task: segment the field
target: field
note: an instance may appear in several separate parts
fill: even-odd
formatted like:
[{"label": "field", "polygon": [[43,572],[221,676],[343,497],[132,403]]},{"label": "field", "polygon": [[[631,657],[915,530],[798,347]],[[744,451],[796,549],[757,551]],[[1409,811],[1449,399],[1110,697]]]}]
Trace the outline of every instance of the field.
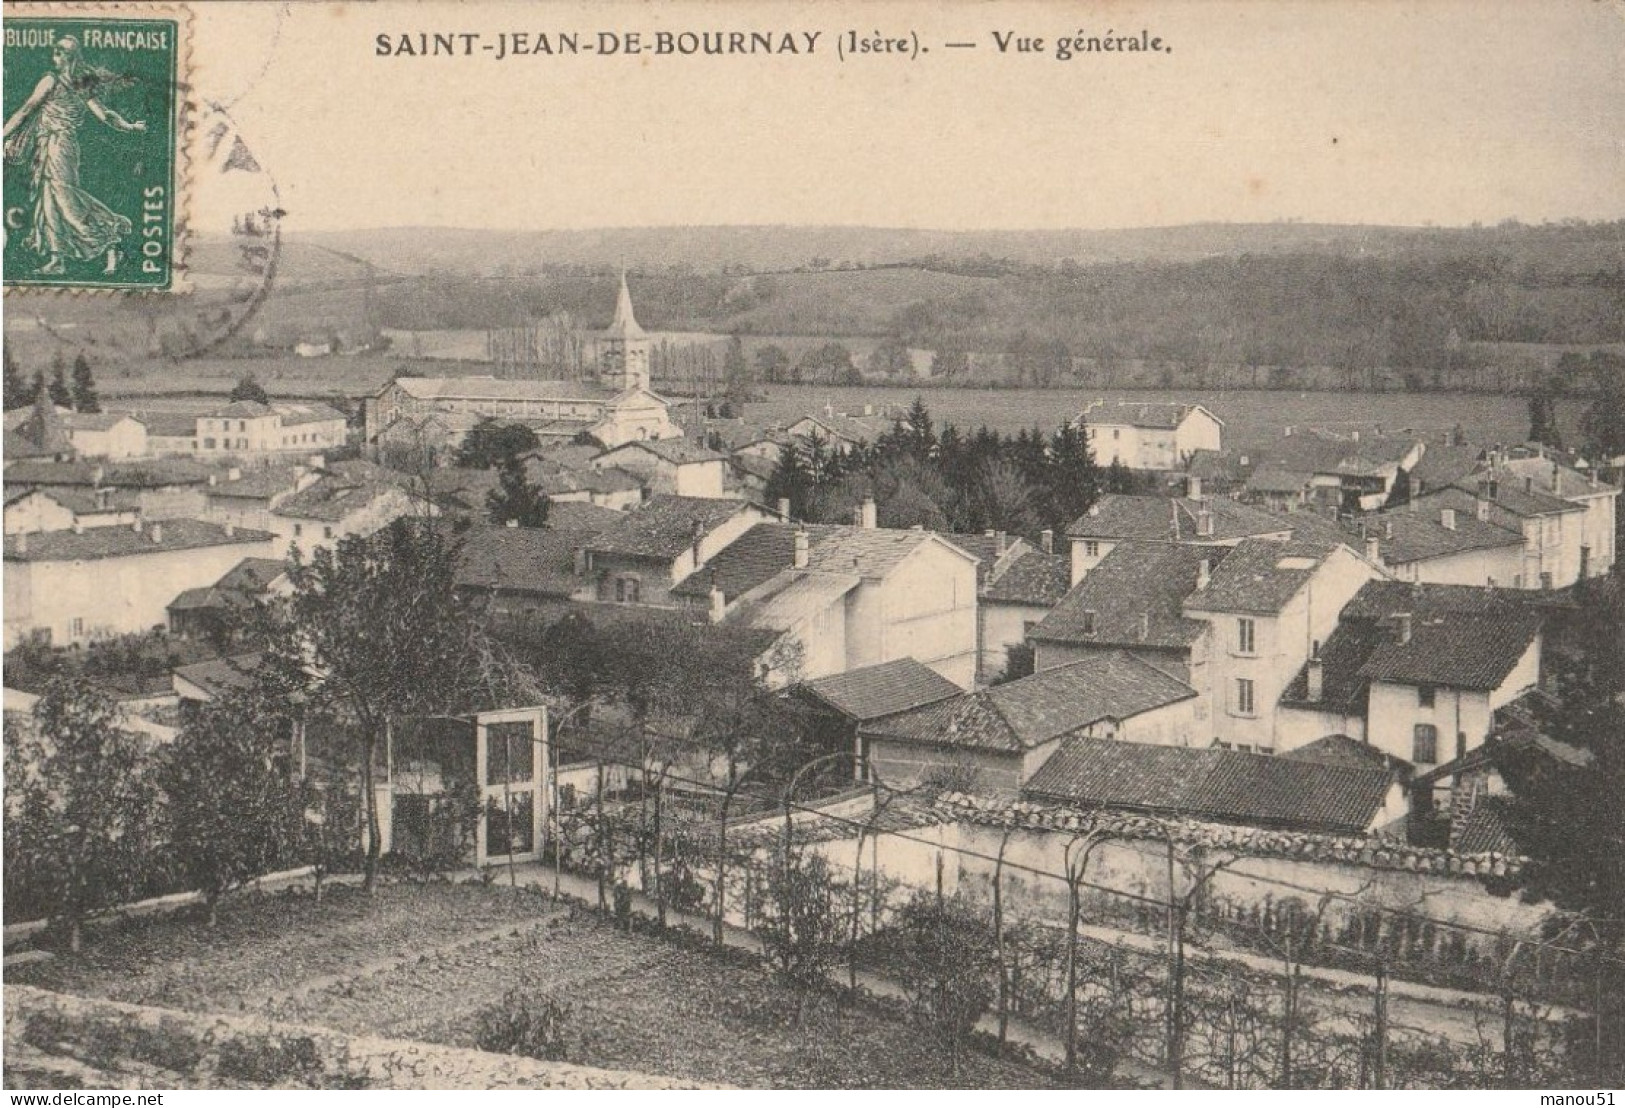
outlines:
[{"label": "field", "polygon": [[[837,1012],[828,998],[809,1002],[804,1027],[794,1026],[794,996],[769,978],[756,960],[735,950],[724,956],[636,933],[619,932],[603,919],[556,904],[530,890],[470,885],[386,886],[370,901],[353,888],[333,888],[318,907],[309,895],[287,894],[240,900],[223,912],[218,929],[177,917],[128,923],[120,932],[93,935],[81,956],[9,970],[6,980],[65,992],[200,1011],[245,1012],[343,1031],[473,1047],[479,1012],[513,990],[552,997],[568,1009],[564,1037],[568,1062],[753,1087],[940,1087],[950,1081],[945,1051],[916,1028],[866,1008]],[[1046,1084],[1042,1074],[973,1054],[959,1083],[967,1087],[1028,1088]]]}]

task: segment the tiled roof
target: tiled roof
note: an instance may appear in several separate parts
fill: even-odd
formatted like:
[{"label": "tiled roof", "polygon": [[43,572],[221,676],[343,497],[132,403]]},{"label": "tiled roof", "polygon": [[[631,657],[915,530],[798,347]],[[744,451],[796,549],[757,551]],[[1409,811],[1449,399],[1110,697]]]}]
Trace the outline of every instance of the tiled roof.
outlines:
[{"label": "tiled roof", "polygon": [[1165,673],[1125,653],[1116,652],[1041,671],[1021,679],[873,721],[860,727],[864,736],[945,746],[1017,752],[1025,751],[1103,720],[1122,720],[1195,696],[1195,691]]},{"label": "tiled roof", "polygon": [[583,581],[575,575],[575,552],[589,542],[595,532],[551,525],[541,528],[518,528],[483,526],[471,528],[464,539],[455,582],[461,588],[522,592],[567,598],[579,587]]},{"label": "tiled roof", "polygon": [[[80,532],[68,531],[39,532],[26,536],[6,536],[3,554],[6,560],[35,562],[88,560],[115,557],[137,556],[224,545],[265,543],[274,538],[270,533],[236,527],[230,533],[221,525],[186,519],[173,519],[147,525],[139,532],[124,526],[91,527]],[[22,538],[26,538],[26,552],[20,549]]]},{"label": "tiled roof", "polygon": [[1101,739],[1071,738],[1044,764],[1022,790],[1027,796],[1087,807],[1123,808],[1263,826],[1350,833],[1366,831],[1381,809],[1392,782],[1389,774],[1381,770],[1272,757],[1211,748],[1193,749]]},{"label": "tiled roof", "polygon": [[1233,450],[1221,451],[1199,449],[1192,452],[1186,466],[1186,472],[1206,483],[1213,483],[1215,488],[1245,484],[1258,462],[1252,454]]},{"label": "tiled roof", "polygon": [[263,656],[258,653],[240,655],[213,659],[175,668],[174,676],[197,686],[210,695],[217,696],[223,693],[248,686],[252,681],[254,672],[259,666]]},{"label": "tiled roof", "polygon": [[[1106,539],[1135,539],[1166,542],[1221,542],[1256,536],[1283,534],[1287,531],[1279,517],[1225,498],[1197,500],[1183,497],[1169,498],[1153,496],[1108,494],[1100,498],[1096,505],[1070,525],[1067,532],[1070,537]],[[1199,513],[1204,509],[1212,516],[1211,534],[1199,535]]]},{"label": "tiled roof", "polygon": [[188,458],[160,458],[111,463],[104,467],[103,483],[114,486],[156,488],[203,484],[207,483],[211,475],[221,472],[214,467]]},{"label": "tiled roof", "polygon": [[595,533],[619,522],[624,516],[624,512],[590,503],[573,501],[550,502],[547,525],[561,529],[589,530]]},{"label": "tiled roof", "polygon": [[1341,615],[1344,620],[1359,618],[1381,620],[1401,612],[1411,612],[1417,619],[1442,613],[1487,614],[1531,609],[1537,605],[1540,595],[1516,590],[1482,588],[1476,586],[1429,584],[1379,580],[1367,582],[1345,607]]},{"label": "tiled roof", "polygon": [[1175,430],[1195,408],[1191,405],[1168,403],[1143,403],[1121,402],[1113,407],[1096,409],[1085,414],[1087,423],[1105,426],[1121,425],[1147,429]]},{"label": "tiled roof", "polygon": [[824,571],[785,569],[744,596],[736,608],[728,614],[729,622],[756,628],[787,631],[828,611],[846,596],[861,585],[861,579],[855,575]]},{"label": "tiled roof", "polygon": [[1070,560],[1066,555],[1048,554],[1033,550],[1024,553],[990,584],[983,589],[980,598],[982,602],[1053,606],[1066,596],[1070,582]]},{"label": "tiled roof", "polygon": [[196,438],[197,414],[192,412],[181,412],[159,411],[137,413],[135,417],[146,427],[149,436],[188,438]]},{"label": "tiled roof", "polygon": [[288,564],[281,559],[246,558],[216,581],[216,587],[233,591],[256,593],[263,592],[273,581],[287,573]]},{"label": "tiled roof", "polygon": [[1206,589],[1193,593],[1185,602],[1186,611],[1234,612],[1268,614],[1279,612],[1306,584],[1336,547],[1328,544],[1250,539],[1239,543],[1217,566]]},{"label": "tiled roof", "polygon": [[1254,492],[1292,494],[1300,492],[1309,484],[1314,475],[1311,471],[1293,470],[1271,463],[1264,463],[1257,466],[1246,481],[1246,487]]},{"label": "tiled roof", "polygon": [[706,535],[751,506],[742,501],[662,495],[654,497],[596,536],[590,544],[592,551],[669,560],[687,550],[694,540],[696,532]]},{"label": "tiled roof", "polygon": [[1275,440],[1259,452],[1263,460],[1260,468],[1298,473],[1360,477],[1378,476],[1401,462],[1417,447],[1419,440],[1415,437],[1400,435],[1383,436],[1364,434],[1357,440],[1311,431]]},{"label": "tiled roof", "polygon": [[605,451],[598,458],[605,458],[623,450],[641,449],[669,463],[676,465],[723,461],[726,456],[711,450],[700,444],[680,438],[633,441]]},{"label": "tiled roof", "polygon": [[1430,491],[1415,500],[1419,511],[1432,507],[1435,512],[1444,507],[1454,508],[1459,514],[1475,515],[1478,498],[1482,495],[1488,500],[1490,521],[1520,530],[1522,519],[1585,510],[1583,505],[1552,496],[1537,486],[1527,490],[1521,481],[1510,479],[1504,475],[1495,482],[1495,496],[1489,497],[1489,482],[1470,479],[1460,484],[1434,492]]},{"label": "tiled roof", "polygon": [[332,466],[312,484],[280,502],[273,510],[276,515],[292,518],[337,522],[368,507],[381,497],[401,492],[408,479],[402,475],[367,462],[351,461]]},{"label": "tiled roof", "polygon": [[969,562],[975,557],[958,548],[950,538],[921,530],[838,526],[819,543],[811,546],[808,569],[837,573],[855,573],[864,577],[884,576],[920,547],[930,542],[940,542],[961,554]]},{"label": "tiled roof", "polygon": [[89,413],[70,412],[60,414],[59,418],[62,424],[67,430],[102,431],[108,430],[127,419],[131,418],[128,413],[118,412],[109,412]]},{"label": "tiled roof", "polygon": [[[784,523],[757,523],[672,589],[674,596],[703,597],[708,595],[713,583],[722,589],[729,603],[793,565],[796,525]],[[802,528],[808,533],[809,549],[840,528],[830,525],[808,525]]]},{"label": "tiled roof", "polygon": [[[1425,498],[1401,509],[1377,513],[1366,518],[1367,534],[1378,540],[1382,559],[1389,564],[1405,564],[1477,550],[1523,546],[1522,533],[1477,518],[1472,512],[1454,511],[1453,527],[1446,527],[1440,510]],[[1351,537],[1351,543],[1360,541]]]},{"label": "tiled roof", "polygon": [[1117,546],[1056,604],[1029,635],[1033,640],[1155,648],[1185,649],[1204,632],[1204,622],[1183,616],[1183,600],[1196,589],[1200,565],[1204,560],[1216,562],[1230,554],[1225,548],[1169,545],[1161,543],[1122,542]]},{"label": "tiled roof", "polygon": [[951,681],[912,658],[903,658],[806,682],[803,688],[815,697],[850,718],[861,722],[915,708],[961,694],[962,690]]},{"label": "tiled roof", "polygon": [[97,483],[97,475],[105,468],[85,461],[18,461],[7,465],[4,471],[4,484],[16,486],[68,486],[72,485],[93,486]]},{"label": "tiled roof", "polygon": [[228,474],[219,474],[214,482],[205,490],[208,497],[213,498],[268,500],[280,494],[293,491],[299,479],[299,469],[293,465],[279,464],[241,469],[237,480],[230,479]]},{"label": "tiled roof", "polygon": [[1281,757],[1293,760],[1394,771],[1409,774],[1410,764],[1383,752],[1370,744],[1343,734],[1333,734],[1312,741],[1285,753]]},{"label": "tiled roof", "polygon": [[472,400],[576,400],[605,401],[616,395],[616,390],[588,381],[578,381],[503,379],[493,377],[471,376],[465,377],[423,378],[405,377],[396,379],[393,383],[409,395],[421,400],[467,399]]},{"label": "tiled roof", "polygon": [[1283,692],[1280,702],[1282,706],[1331,711],[1347,715],[1365,717],[1369,681],[1360,671],[1379,644],[1392,638],[1392,631],[1373,620],[1349,618],[1346,608],[1344,618],[1321,646],[1322,692],[1319,700],[1310,700],[1308,694],[1308,664],[1302,667]]},{"label": "tiled roof", "polygon": [[262,418],[273,414],[274,410],[270,405],[255,400],[236,400],[207,412],[205,418],[222,418],[253,419]]},{"label": "tiled roof", "polygon": [[1500,463],[1502,470],[1511,475],[1502,481],[1512,480],[1521,488],[1526,478],[1532,478],[1535,490],[1559,498],[1572,499],[1606,494],[1612,491],[1617,491],[1617,487],[1608,482],[1600,481],[1594,486],[1588,476],[1550,459],[1538,458],[1508,459]]},{"label": "tiled roof", "polygon": [[1422,457],[1409,472],[1412,492],[1416,493],[1419,481],[1423,493],[1462,481],[1474,473],[1480,467],[1481,448],[1471,445],[1430,444]]},{"label": "tiled roof", "polygon": [[1509,611],[1504,613],[1477,615],[1446,613],[1413,619],[1409,642],[1388,641],[1377,646],[1359,673],[1369,679],[1408,684],[1426,684],[1477,690],[1495,690],[1509,675],[1539,633],[1541,620],[1533,611]]},{"label": "tiled roof", "polygon": [[346,421],[346,417],[343,413],[326,404],[312,403],[277,402],[272,406],[274,411],[280,415],[283,426],[296,426],[318,422]]}]

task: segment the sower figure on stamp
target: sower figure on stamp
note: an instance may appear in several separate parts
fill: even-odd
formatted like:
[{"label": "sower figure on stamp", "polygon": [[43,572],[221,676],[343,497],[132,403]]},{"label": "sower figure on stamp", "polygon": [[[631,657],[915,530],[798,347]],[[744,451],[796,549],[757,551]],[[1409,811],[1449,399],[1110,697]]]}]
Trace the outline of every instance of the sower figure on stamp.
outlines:
[{"label": "sower figure on stamp", "polygon": [[38,273],[56,275],[65,273],[65,259],[89,261],[106,252],[108,273],[117,265],[118,244],[132,232],[132,220],[111,210],[79,186],[80,154],[78,134],[86,112],[118,131],[128,133],[146,132],[146,122],[129,120],[98,102],[95,88],[112,75],[82,64],[78,41],[64,36],[51,53],[55,71],[44,76],[24,104],[4,123],[4,158],[10,163],[31,165],[32,211],[25,245],[48,259]]}]

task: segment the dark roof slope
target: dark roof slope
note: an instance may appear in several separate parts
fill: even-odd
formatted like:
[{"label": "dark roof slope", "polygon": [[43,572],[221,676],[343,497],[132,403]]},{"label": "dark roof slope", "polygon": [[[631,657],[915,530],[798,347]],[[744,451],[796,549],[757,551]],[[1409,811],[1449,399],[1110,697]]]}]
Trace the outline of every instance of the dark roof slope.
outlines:
[{"label": "dark roof slope", "polygon": [[1367,830],[1382,808],[1393,779],[1383,770],[1295,760],[1216,749],[1192,749],[1098,739],[1071,738],[1036,772],[1023,791],[1025,795],[1088,807],[1125,808],[1261,826],[1355,834]]},{"label": "dark roof slope", "polygon": [[1388,641],[1378,645],[1359,672],[1366,678],[1408,684],[1429,684],[1476,690],[1494,690],[1506,679],[1538,635],[1541,623],[1540,616],[1524,610],[1480,615],[1442,613],[1419,619],[1413,616],[1409,642]]},{"label": "dark roof slope", "polygon": [[146,525],[140,532],[124,526],[93,527],[76,532],[70,530],[41,532],[25,536],[6,536],[3,555],[6,560],[35,562],[88,560],[115,557],[139,556],[226,545],[264,543],[276,538],[268,532],[239,528],[228,529],[218,524],[186,519],[174,519]]},{"label": "dark roof slope", "polygon": [[862,733],[872,737],[936,745],[1007,751],[1025,751],[1103,720],[1123,720],[1197,695],[1189,686],[1127,653],[1116,652],[1045,670],[1018,680],[876,720],[861,727]]},{"label": "dark roof slope", "polygon": [[806,682],[803,688],[819,700],[852,719],[862,722],[915,708],[961,694],[959,686],[912,658],[903,658]]},{"label": "dark roof slope", "polygon": [[1132,542],[1120,543],[1057,603],[1056,607],[1029,633],[1032,640],[1159,648],[1186,648],[1201,635],[1206,624],[1183,616],[1183,600],[1195,590],[1202,561],[1219,562],[1230,553],[1224,548]]},{"label": "dark roof slope", "polygon": [[542,528],[514,528],[495,526],[472,527],[464,539],[456,575],[456,586],[465,589],[521,592],[567,598],[583,583],[574,573],[575,553],[592,539],[595,531],[554,526]]},{"label": "dark roof slope", "polygon": [[1186,610],[1270,614],[1278,612],[1301,590],[1336,547],[1330,544],[1249,539],[1238,544],[1215,569],[1208,586],[1186,598]]},{"label": "dark roof slope", "polygon": [[662,495],[653,498],[598,534],[589,545],[592,550],[605,553],[669,560],[682,553],[693,543],[696,533],[705,535],[752,506],[743,501]]},{"label": "dark roof slope", "polygon": [[637,440],[606,450],[599,457],[610,455],[624,449],[639,448],[669,463],[676,465],[699,463],[725,460],[725,456],[695,442],[678,438],[665,439]]},{"label": "dark roof slope", "polygon": [[1303,667],[1282,692],[1281,706],[1331,711],[1346,715],[1363,717],[1366,712],[1369,681],[1362,673],[1362,668],[1378,645],[1392,638],[1392,632],[1374,620],[1345,618],[1321,646],[1322,692],[1320,699],[1311,701],[1308,694],[1308,663]]},{"label": "dark roof slope", "polygon": [[1039,606],[1054,606],[1067,594],[1070,581],[1070,560],[1066,555],[1048,554],[1033,549],[1021,555],[1001,574],[981,591],[981,601],[989,603],[1006,603]]},{"label": "dark roof slope", "polygon": [[1367,535],[1378,539],[1383,560],[1393,564],[1411,563],[1475,550],[1522,546],[1524,541],[1521,533],[1488,521],[1479,520],[1472,512],[1454,511],[1453,526],[1445,526],[1442,511],[1425,500],[1413,502],[1405,509],[1377,513],[1367,520]]},{"label": "dark roof slope", "polygon": [[[1224,542],[1256,536],[1289,534],[1291,527],[1277,516],[1226,498],[1194,500],[1186,497],[1168,498],[1154,496],[1107,494],[1067,528],[1069,537],[1108,539],[1135,539],[1166,542]],[[1200,534],[1200,513],[1205,510],[1211,517],[1211,534]]]},{"label": "dark roof slope", "polygon": [[[729,603],[793,565],[796,525],[764,521],[755,525],[711,558],[708,562],[673,588],[673,595],[698,598],[707,596],[713,584],[721,588]],[[804,528],[808,534],[810,547],[838,529],[831,525],[809,525]]]}]

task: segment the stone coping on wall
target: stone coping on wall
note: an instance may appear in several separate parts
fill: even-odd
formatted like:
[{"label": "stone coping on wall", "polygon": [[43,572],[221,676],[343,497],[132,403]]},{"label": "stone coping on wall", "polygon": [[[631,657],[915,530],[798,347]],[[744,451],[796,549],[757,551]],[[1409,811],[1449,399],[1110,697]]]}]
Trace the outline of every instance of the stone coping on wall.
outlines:
[{"label": "stone coping on wall", "polygon": [[1163,841],[1169,833],[1178,844],[1264,856],[1338,863],[1386,870],[1485,878],[1515,877],[1527,860],[1498,852],[1464,855],[1450,850],[1418,847],[1375,836],[1342,836],[1308,832],[1285,831],[1174,818],[1163,819],[1110,810],[1087,810],[951,792],[938,798],[935,808],[944,819],[994,827],[1076,834],[1101,831],[1123,838]]}]

